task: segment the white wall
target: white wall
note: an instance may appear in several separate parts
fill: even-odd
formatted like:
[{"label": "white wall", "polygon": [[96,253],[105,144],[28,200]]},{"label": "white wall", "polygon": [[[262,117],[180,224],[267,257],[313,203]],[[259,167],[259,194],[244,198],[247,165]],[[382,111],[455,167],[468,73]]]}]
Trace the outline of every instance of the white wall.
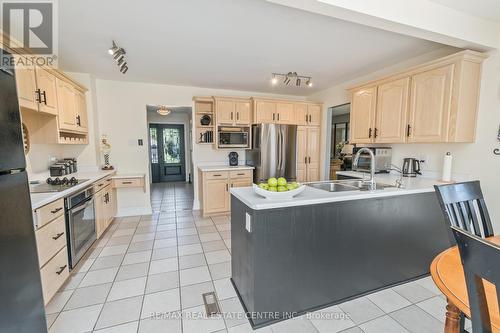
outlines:
[{"label": "white wall", "polygon": [[[193,106],[193,96],[251,96],[304,99],[305,97],[274,95],[251,92],[225,90],[131,82],[104,80],[97,79],[96,83],[98,116],[99,120],[99,133],[108,135],[112,147],[111,162],[117,167],[118,173],[140,173],[148,175],[145,179],[149,179],[148,145],[138,146],[137,139],[143,139],[146,143],[148,137],[147,126],[146,105]],[[149,188],[149,182],[145,193],[138,189],[120,190],[118,194],[118,215],[145,214],[151,212]],[[194,182],[195,209],[199,207],[197,184],[197,165],[202,163],[219,164],[227,164],[227,151],[217,151],[208,146],[201,146],[195,144],[193,148]],[[242,151],[240,157],[245,156]]]},{"label": "white wall", "polygon": [[[423,166],[423,170],[429,173],[441,174],[443,156],[448,150],[454,154],[453,170],[454,179],[476,179],[480,180],[493,222],[495,230],[500,230],[500,207],[494,205],[500,195],[500,179],[497,174],[500,169],[500,156],[493,155],[493,149],[500,148],[500,143],[496,138],[500,123],[500,51],[492,51],[483,64],[483,68],[476,142],[469,144],[393,144],[393,163],[400,166],[404,157],[411,157],[425,158],[426,162]],[[418,59],[413,59],[406,63],[396,65],[351,82],[330,88],[308,97],[312,99],[323,99],[326,107],[342,104],[348,102],[350,98],[345,90],[348,86],[373,79],[407,66],[428,60],[428,56],[438,57],[434,55],[427,55]],[[327,172],[325,167],[322,172]]]},{"label": "white wall", "polygon": [[[185,160],[186,182],[189,180],[189,174],[192,173],[191,166],[192,161],[191,158],[191,148],[192,150],[191,142],[192,142],[190,134],[191,122],[191,114],[183,112],[175,112],[175,111],[166,116],[163,116],[157,113],[153,112],[147,112],[147,120],[148,124],[175,124],[184,125],[184,131],[185,153]],[[149,179],[151,183],[151,168],[149,168],[150,172]]]}]

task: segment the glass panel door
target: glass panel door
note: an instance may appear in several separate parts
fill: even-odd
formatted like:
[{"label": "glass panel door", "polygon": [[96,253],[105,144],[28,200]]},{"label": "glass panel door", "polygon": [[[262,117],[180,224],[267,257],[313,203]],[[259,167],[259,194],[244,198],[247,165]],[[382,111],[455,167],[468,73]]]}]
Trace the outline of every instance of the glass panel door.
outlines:
[{"label": "glass panel door", "polygon": [[158,124],[158,146],[160,170],[160,181],[181,181],[185,180],[185,156],[184,129],[183,125]]}]

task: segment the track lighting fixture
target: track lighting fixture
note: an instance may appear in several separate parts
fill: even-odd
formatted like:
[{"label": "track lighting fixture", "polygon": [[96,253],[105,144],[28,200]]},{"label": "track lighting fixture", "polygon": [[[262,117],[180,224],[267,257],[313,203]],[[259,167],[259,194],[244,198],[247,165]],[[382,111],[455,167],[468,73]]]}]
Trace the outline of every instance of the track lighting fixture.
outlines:
[{"label": "track lighting fixture", "polygon": [[119,67],[120,73],[125,74],[128,70],[128,66],[126,61],[125,58],[126,51],[122,48],[117,46],[117,45],[114,40],[113,42],[112,40],[112,46],[108,51],[109,54],[113,56],[113,58],[116,62]]},{"label": "track lighting fixture", "polygon": [[276,85],[280,79],[278,78],[282,78],[285,85],[295,84],[295,86],[299,87],[303,86],[302,85],[304,81],[307,87],[312,87],[312,78],[308,76],[306,76],[298,75],[297,72],[289,72],[286,74],[276,73],[272,73],[272,76],[271,81],[272,85]]}]

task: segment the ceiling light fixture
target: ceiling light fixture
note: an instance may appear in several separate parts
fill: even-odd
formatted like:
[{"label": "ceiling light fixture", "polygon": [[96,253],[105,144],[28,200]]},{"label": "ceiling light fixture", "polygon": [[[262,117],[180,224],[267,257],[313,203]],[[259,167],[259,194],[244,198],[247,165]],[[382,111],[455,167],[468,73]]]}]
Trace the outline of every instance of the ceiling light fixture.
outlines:
[{"label": "ceiling light fixture", "polygon": [[125,58],[126,51],[122,48],[117,46],[116,42],[113,40],[112,42],[112,46],[108,51],[109,54],[112,55],[118,66],[121,73],[124,74],[128,71],[128,66],[126,61]]},{"label": "ceiling light fixture", "polygon": [[166,116],[170,114],[171,112],[172,111],[165,106],[161,105],[159,105],[157,109],[157,113],[163,116]]},{"label": "ceiling light fixture", "polygon": [[297,72],[288,72],[287,74],[277,73],[272,73],[271,83],[272,85],[276,85],[279,81],[280,78],[283,79],[283,83],[286,85],[294,84],[297,87],[301,87],[304,81],[307,87],[312,87],[312,78],[309,76],[298,75]]}]

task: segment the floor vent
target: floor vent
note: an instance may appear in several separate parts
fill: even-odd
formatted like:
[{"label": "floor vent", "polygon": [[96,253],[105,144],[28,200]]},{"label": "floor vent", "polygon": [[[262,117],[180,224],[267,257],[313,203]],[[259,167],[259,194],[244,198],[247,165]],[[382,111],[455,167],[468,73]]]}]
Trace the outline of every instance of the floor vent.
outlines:
[{"label": "floor vent", "polygon": [[215,293],[216,292],[210,292],[202,294],[206,312],[208,316],[212,316],[220,313],[220,309],[218,303]]}]

